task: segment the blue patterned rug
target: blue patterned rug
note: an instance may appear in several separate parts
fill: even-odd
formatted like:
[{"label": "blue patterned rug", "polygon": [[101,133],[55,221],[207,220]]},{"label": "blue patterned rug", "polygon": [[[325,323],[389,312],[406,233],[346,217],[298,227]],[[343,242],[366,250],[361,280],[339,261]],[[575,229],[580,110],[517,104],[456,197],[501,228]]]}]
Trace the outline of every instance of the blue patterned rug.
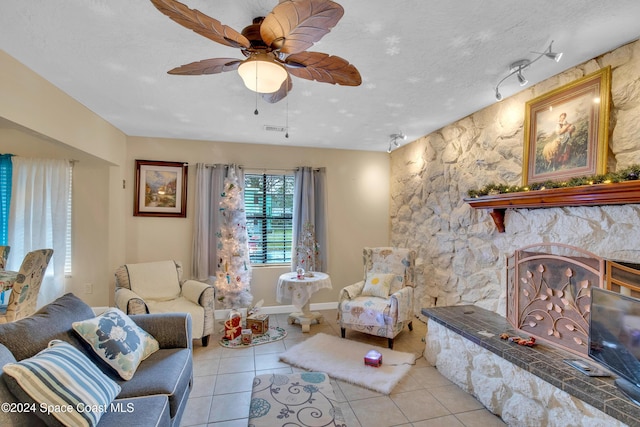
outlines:
[{"label": "blue patterned rug", "polygon": [[293,426],[302,427],[347,427],[339,404],[336,399],[328,375],[321,372],[304,372],[285,375],[281,374],[267,374],[259,375],[254,378],[252,391],[248,427],[289,427]]},{"label": "blue patterned rug", "polygon": [[231,340],[225,339],[227,338],[223,338],[218,342],[221,346],[229,348],[247,348],[253,346],[270,343],[284,339],[287,335],[286,331],[280,327],[269,327],[269,330],[265,333],[261,335],[254,335],[251,344],[243,344],[240,336],[235,339]]}]

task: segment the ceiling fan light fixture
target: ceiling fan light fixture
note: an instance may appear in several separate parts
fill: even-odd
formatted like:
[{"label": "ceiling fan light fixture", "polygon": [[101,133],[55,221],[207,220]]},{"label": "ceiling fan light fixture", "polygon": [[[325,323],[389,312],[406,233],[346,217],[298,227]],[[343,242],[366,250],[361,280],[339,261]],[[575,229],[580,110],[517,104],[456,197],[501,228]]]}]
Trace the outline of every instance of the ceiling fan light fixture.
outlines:
[{"label": "ceiling fan light fixture", "polygon": [[255,92],[262,93],[272,93],[278,91],[289,75],[283,65],[279,64],[272,56],[264,53],[258,53],[252,55],[240,64],[238,68],[238,72],[247,88]]}]

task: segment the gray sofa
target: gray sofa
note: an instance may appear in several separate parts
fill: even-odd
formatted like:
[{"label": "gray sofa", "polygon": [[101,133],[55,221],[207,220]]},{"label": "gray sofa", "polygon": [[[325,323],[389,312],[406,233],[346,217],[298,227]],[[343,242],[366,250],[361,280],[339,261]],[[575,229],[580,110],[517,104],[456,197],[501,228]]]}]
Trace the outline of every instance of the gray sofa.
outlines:
[{"label": "gray sofa", "polygon": [[[193,382],[192,342],[191,333],[191,317],[186,313],[136,315],[130,316],[136,324],[154,337],[159,343],[160,349],[141,362],[132,379],[125,381],[94,355],[76,335],[71,326],[72,322],[94,318],[93,310],[73,294],[67,294],[45,306],[32,316],[12,323],[0,324],[0,366],[31,357],[46,347],[50,341],[56,339],[66,341],[89,357],[104,373],[120,385],[121,390],[110,410],[101,417],[98,426],[179,426]],[[45,414],[21,413],[0,410],[0,426],[18,426],[59,425],[58,420]],[[0,403],[22,402],[9,389],[5,381],[6,375],[0,371]]]}]

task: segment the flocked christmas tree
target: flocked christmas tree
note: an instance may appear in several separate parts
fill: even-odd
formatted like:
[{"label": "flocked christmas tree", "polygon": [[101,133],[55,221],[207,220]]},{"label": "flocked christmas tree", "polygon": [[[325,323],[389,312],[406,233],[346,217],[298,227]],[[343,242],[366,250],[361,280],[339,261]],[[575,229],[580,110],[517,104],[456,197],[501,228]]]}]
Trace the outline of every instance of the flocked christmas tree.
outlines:
[{"label": "flocked christmas tree", "polygon": [[217,234],[218,240],[217,248],[218,258],[218,268],[216,278],[216,287],[219,294],[218,298],[223,304],[225,308],[237,309],[243,307],[247,307],[251,304],[253,297],[250,290],[251,271],[248,246],[248,235],[246,227],[246,215],[244,208],[243,192],[234,171],[230,168],[228,177],[224,180],[224,191],[221,195],[220,210],[222,217],[222,225],[220,230]]},{"label": "flocked christmas tree", "polygon": [[304,269],[308,276],[313,274],[311,272],[320,270],[321,265],[319,245],[315,238],[315,230],[313,224],[308,222],[304,224],[303,229],[296,248],[297,262],[297,267]]}]

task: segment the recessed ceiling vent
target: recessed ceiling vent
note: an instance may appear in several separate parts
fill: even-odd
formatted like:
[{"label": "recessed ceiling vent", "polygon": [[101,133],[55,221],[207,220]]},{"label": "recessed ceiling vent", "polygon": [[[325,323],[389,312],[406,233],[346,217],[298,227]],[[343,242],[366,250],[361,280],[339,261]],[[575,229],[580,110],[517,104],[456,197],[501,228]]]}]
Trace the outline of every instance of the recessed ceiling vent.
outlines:
[{"label": "recessed ceiling vent", "polygon": [[286,131],[286,127],[282,126],[268,125],[264,125],[263,127],[265,131],[278,132],[284,132]]}]

